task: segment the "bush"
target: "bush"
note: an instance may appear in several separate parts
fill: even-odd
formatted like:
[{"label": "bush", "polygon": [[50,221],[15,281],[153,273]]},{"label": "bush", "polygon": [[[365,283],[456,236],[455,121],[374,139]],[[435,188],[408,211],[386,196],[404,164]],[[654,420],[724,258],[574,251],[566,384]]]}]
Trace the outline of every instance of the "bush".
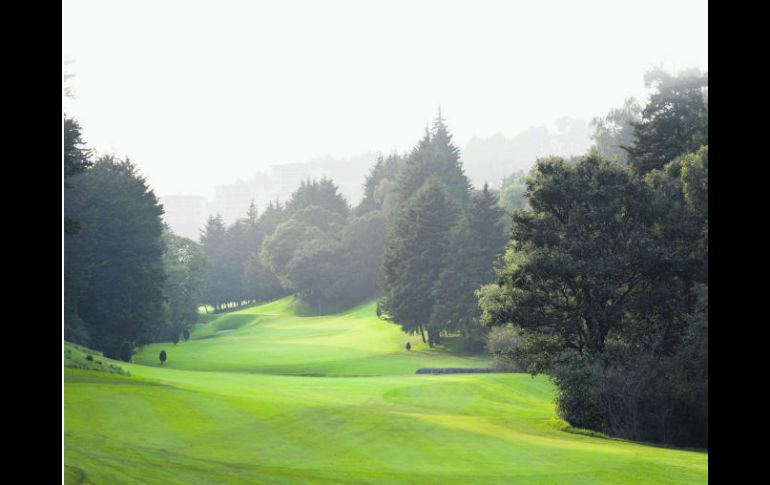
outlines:
[{"label": "bush", "polygon": [[159,357],[161,364],[162,364],[166,361],[167,357],[165,350],[161,350]]},{"label": "bush", "polygon": [[557,388],[556,404],[559,415],[572,426],[596,430],[608,435],[642,441],[661,442],[678,446],[708,447],[708,385],[707,368],[702,372],[687,364],[680,355],[662,356],[644,352],[634,353],[624,349],[614,349],[599,358],[582,357],[554,368],[553,378]]},{"label": "bush", "polygon": [[411,350],[411,343],[409,342],[407,342],[405,347],[407,351]]},{"label": "bush", "polygon": [[496,370],[512,372],[523,372],[527,370],[527,367],[520,355],[525,339],[523,332],[511,325],[492,328],[487,337],[487,349],[495,355],[493,365]]},{"label": "bush", "polygon": [[179,342],[180,338],[179,332],[178,330],[173,334],[172,339],[172,341],[175,346],[178,342]]}]

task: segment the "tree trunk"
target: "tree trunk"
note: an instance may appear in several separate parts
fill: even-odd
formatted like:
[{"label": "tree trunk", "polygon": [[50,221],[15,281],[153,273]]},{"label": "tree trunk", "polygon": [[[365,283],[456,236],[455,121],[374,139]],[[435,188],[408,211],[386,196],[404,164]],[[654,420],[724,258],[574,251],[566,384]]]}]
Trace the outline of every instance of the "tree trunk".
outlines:
[{"label": "tree trunk", "polygon": [[423,343],[426,343],[426,340],[425,335],[423,329],[421,325],[418,325],[418,327],[420,331],[422,338]]}]

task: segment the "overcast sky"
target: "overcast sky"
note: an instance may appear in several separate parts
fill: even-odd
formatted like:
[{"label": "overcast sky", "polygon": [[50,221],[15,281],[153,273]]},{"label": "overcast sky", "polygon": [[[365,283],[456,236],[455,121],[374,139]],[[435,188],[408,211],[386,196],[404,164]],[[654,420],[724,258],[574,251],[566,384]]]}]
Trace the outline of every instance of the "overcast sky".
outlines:
[{"label": "overcast sky", "polygon": [[643,73],[657,64],[674,71],[690,67],[708,68],[707,1],[419,1],[330,1],[279,1],[63,0],[63,57],[75,60],[68,67],[76,99],[64,101],[64,111],[80,120],[87,143],[99,151],[127,155],[137,164],[159,196],[180,193],[211,195],[213,186],[248,177],[276,163],[302,162],[320,155],[347,156],[368,151],[403,151],[414,145],[440,105],[460,148],[473,136],[488,136],[498,132],[511,136],[533,124],[549,123],[564,115],[589,119],[621,104],[626,96],[644,94]]}]

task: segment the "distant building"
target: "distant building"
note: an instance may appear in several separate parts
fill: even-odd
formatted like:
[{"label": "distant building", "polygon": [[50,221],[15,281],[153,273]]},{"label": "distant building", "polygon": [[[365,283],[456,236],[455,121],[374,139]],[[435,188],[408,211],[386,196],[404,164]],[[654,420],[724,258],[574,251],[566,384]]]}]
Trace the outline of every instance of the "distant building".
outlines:
[{"label": "distant building", "polygon": [[204,226],[209,213],[208,208],[208,202],[206,198],[201,196],[187,195],[174,195],[172,196],[160,196],[159,198],[164,207],[164,220],[175,234],[189,238],[195,241],[199,241],[200,231]]},{"label": "distant building", "polygon": [[211,214],[219,213],[227,225],[247,216],[247,212],[252,201],[260,211],[266,207],[269,201],[274,199],[274,185],[271,179],[259,172],[254,178],[246,181],[239,180],[232,184],[216,186],[214,199],[211,205]]}]

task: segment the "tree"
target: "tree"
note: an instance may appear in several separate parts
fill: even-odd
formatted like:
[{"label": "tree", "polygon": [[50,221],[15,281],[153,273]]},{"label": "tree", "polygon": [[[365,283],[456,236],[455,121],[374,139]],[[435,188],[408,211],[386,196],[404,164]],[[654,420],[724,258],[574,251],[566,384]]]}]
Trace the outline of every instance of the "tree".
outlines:
[{"label": "tree", "polygon": [[686,446],[707,446],[708,399],[707,306],[708,217],[707,210],[707,146],[695,153],[684,155],[640,178],[633,170],[592,153],[573,165],[558,159],[540,160],[527,186],[531,210],[516,212],[505,267],[499,271],[499,285],[486,285],[479,293],[483,322],[492,325],[514,325],[518,337],[509,355],[532,373],[548,371],[557,386],[556,404],[559,414],[572,425],[637,440],[658,441]]},{"label": "tree", "polygon": [[457,222],[459,211],[448,188],[438,177],[432,177],[409,199],[392,224],[386,245],[383,264],[383,305],[389,319],[402,325],[404,331],[411,333],[419,332],[425,341],[424,330],[428,330],[430,346],[437,344],[440,336],[436,330],[427,327],[435,301],[434,286],[438,279],[449,250],[451,229]]},{"label": "tree", "polygon": [[382,209],[389,186],[392,182],[396,180],[400,167],[403,162],[403,158],[397,154],[393,154],[385,158],[379,156],[378,160],[367,176],[364,185],[364,194],[361,202],[354,211],[356,215],[362,215],[370,211]]},{"label": "tree", "polygon": [[639,179],[621,165],[607,162],[592,152],[574,166],[559,158],[539,160],[527,191],[532,211],[516,211],[511,234],[511,254],[500,277],[507,301],[505,308],[498,310],[497,323],[511,322],[544,335],[556,336],[564,347],[579,352],[603,352],[607,337],[612,334],[619,335],[635,326],[628,316],[633,307],[644,307],[651,312],[658,311],[669,298],[664,293],[677,285],[675,268],[668,259],[665,246],[653,228],[652,192]]},{"label": "tree", "polygon": [[435,302],[429,322],[429,328],[462,332],[470,350],[478,350],[483,346],[484,328],[479,323],[480,312],[474,292],[482,285],[494,281],[496,276],[494,268],[505,248],[507,240],[505,229],[504,212],[498,205],[498,197],[485,185],[482,191],[473,193],[458,225],[453,229],[448,255],[433,292]]},{"label": "tree", "polygon": [[339,269],[337,279],[330,289],[330,296],[345,305],[351,305],[375,296],[378,290],[378,274],[381,267],[387,233],[387,220],[382,210],[373,210],[359,217],[351,217],[342,231],[340,242]]},{"label": "tree", "polygon": [[341,227],[335,220],[338,215],[320,207],[310,206],[297,212],[287,221],[279,225],[273,234],[265,238],[260,254],[261,263],[277,276],[283,286],[294,290],[300,298],[318,307],[319,312],[323,303],[328,301],[328,292],[342,270],[338,263],[341,252],[341,246],[338,237]]},{"label": "tree", "polygon": [[79,221],[80,229],[77,233],[66,235],[64,241],[65,297],[64,322],[66,338],[102,351],[110,358],[120,357],[120,346],[125,344],[132,348],[150,341],[163,318],[163,287],[165,276],[163,268],[162,207],[144,179],[129,160],[120,161],[111,156],[100,157],[93,166],[70,178],[71,189],[65,191],[64,198],[65,215]]},{"label": "tree", "polygon": [[189,239],[178,236],[172,233],[169,228],[165,227],[163,233],[163,238],[165,249],[163,256],[164,271],[166,275],[164,287],[164,294],[166,298],[165,313],[165,327],[159,336],[161,340],[171,338],[197,321],[198,315],[198,306],[202,300],[202,294],[204,282],[204,268],[205,264],[203,250],[199,244]]},{"label": "tree", "polygon": [[610,160],[615,160],[623,164],[628,164],[628,147],[634,147],[634,126],[642,120],[642,108],[634,98],[627,98],[622,107],[612,109],[603,117],[594,118],[591,123],[594,128],[593,139],[595,148],[603,159]]},{"label": "tree", "polygon": [[[63,185],[65,190],[70,188],[67,179],[84,171],[92,166],[91,155],[92,157],[92,150],[86,148],[82,139],[81,128],[79,124],[75,119],[66,117],[65,115],[63,121]],[[64,216],[64,230],[65,234],[73,234],[77,232],[79,228],[78,222],[70,217]]]},{"label": "tree", "polygon": [[190,339],[190,335],[189,330],[188,328],[184,328],[183,331],[183,337],[185,341],[188,341]]},{"label": "tree", "polygon": [[227,254],[227,230],[220,214],[210,216],[202,233],[200,239],[205,259],[203,300],[214,307],[216,311],[220,311],[223,304],[230,301],[229,296],[230,281],[232,276],[229,272]]},{"label": "tree", "polygon": [[291,198],[286,205],[286,209],[289,215],[311,206],[316,206],[346,218],[350,211],[349,205],[343,196],[338,193],[338,188],[331,179],[323,178],[319,181],[303,181],[298,189],[293,193]]},{"label": "tree", "polygon": [[259,254],[265,238],[273,233],[279,224],[287,219],[286,212],[279,203],[270,202],[262,214],[256,219],[256,223],[252,222],[257,212],[249,213],[249,246],[250,254],[246,257],[241,277],[242,286],[247,299],[254,301],[269,301],[279,297],[284,296],[288,293],[274,273],[262,263]]},{"label": "tree", "polygon": [[642,112],[642,120],[634,125],[634,147],[627,147],[630,164],[639,172],[643,174],[655,169],[660,169],[680,155],[698,150],[701,146],[708,144],[708,105],[707,101],[708,75],[696,70],[686,71],[675,77],[661,69],[655,69],[645,74],[645,85],[654,89],[649,102]]},{"label": "tree", "polygon": [[404,162],[404,166],[397,178],[395,191],[401,204],[405,203],[431,177],[437,177],[446,187],[453,199],[463,204],[467,200],[470,188],[470,183],[464,172],[459,156],[459,149],[452,143],[452,137],[439,112],[431,130],[426,129],[425,135],[413,149]]},{"label": "tree", "polygon": [[161,365],[163,365],[167,359],[167,355],[165,351],[166,350],[161,350],[160,354],[159,355],[159,359],[161,363]]},{"label": "tree", "polygon": [[503,179],[502,185],[500,191],[500,204],[508,213],[512,214],[515,210],[523,208],[527,206],[526,191],[526,180],[527,176],[524,171],[518,171]]}]

